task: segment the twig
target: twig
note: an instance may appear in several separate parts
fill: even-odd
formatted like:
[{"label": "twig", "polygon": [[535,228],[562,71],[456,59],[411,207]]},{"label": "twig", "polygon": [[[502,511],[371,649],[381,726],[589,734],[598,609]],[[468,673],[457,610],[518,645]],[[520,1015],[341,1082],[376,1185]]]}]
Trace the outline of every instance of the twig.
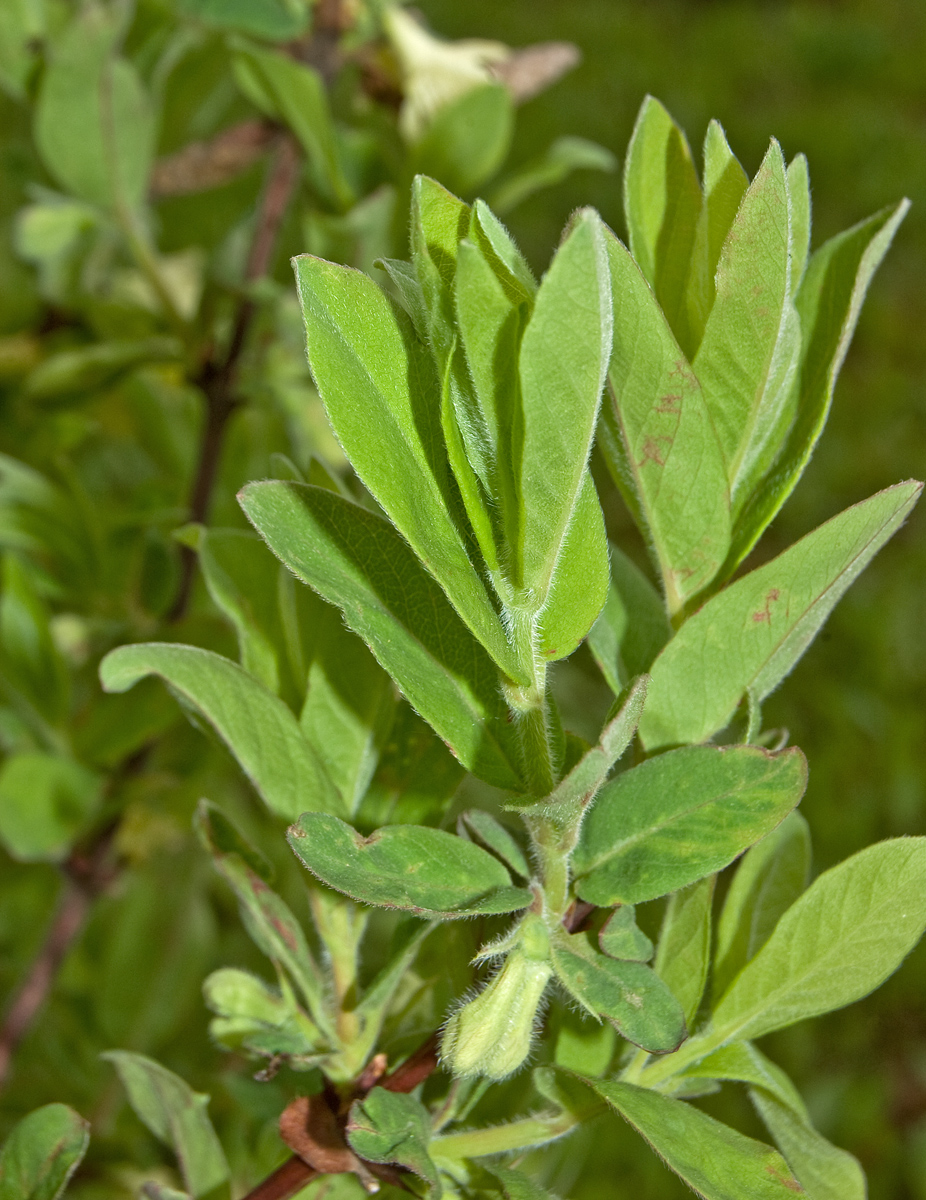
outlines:
[{"label": "twig", "polygon": [[[222,359],[209,358],[203,365],[195,381],[204,395],[206,402],[206,416],[198,462],[189,501],[189,521],[198,523],[206,521],[228,421],[241,402],[235,391],[239,361],[256,312],[256,305],[250,297],[245,297],[239,306],[229,344]],[[246,282],[252,282],[264,276],[269,269],[277,236],[298,179],[300,161],[295,141],[289,134],[281,134],[273,166],[264,193],[246,270]],[[181,581],[169,619],[174,622],[183,616],[189,603],[196,562],[195,552],[185,545],[181,550]]]},{"label": "twig", "polygon": [[316,1170],[296,1155],[292,1155],[269,1176],[248,1193],[242,1200],[288,1200],[319,1174]]},{"label": "twig", "polygon": [[55,916],[44,942],[9,1010],[0,1030],[0,1089],[9,1077],[13,1054],[31,1026],[47,997],[64,958],[82,930],[92,902],[112,881],[114,871],[107,859],[116,825],[110,825],[86,854],[74,852],[62,868],[65,883]]}]

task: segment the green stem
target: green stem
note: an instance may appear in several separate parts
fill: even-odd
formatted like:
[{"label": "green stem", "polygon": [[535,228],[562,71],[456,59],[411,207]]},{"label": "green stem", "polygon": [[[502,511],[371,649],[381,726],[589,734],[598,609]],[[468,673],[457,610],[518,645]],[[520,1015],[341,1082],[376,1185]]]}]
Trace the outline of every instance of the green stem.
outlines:
[{"label": "green stem", "polygon": [[436,1158],[453,1159],[476,1158],[539,1146],[563,1136],[579,1124],[579,1118],[564,1110],[559,1114],[539,1115],[496,1127],[441,1136],[433,1139],[428,1148]]},{"label": "green stem", "polygon": [[531,793],[539,798],[547,795],[552,791],[555,784],[552,757],[547,724],[546,701],[544,697],[538,706],[519,713],[516,717],[520,739],[525,780],[530,788]]}]

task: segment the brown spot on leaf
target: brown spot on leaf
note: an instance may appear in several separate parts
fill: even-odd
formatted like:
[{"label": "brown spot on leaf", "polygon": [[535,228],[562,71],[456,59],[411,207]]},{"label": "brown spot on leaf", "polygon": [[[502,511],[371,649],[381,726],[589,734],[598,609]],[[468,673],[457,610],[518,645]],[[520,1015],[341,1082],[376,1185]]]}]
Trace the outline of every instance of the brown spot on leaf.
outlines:
[{"label": "brown spot on leaf", "polygon": [[636,465],[641,468],[646,462],[650,461],[661,467],[665,466],[665,456],[668,449],[672,444],[673,438],[667,436],[647,437],[642,448],[642,457]]},{"label": "brown spot on leaf", "polygon": [[678,415],[681,411],[683,396],[678,393],[669,393],[661,397],[655,408],[658,413]]},{"label": "brown spot on leaf", "polygon": [[755,623],[759,623],[766,622],[770,624],[771,618],[771,604],[780,599],[780,591],[776,588],[771,588],[766,595],[764,608],[753,613],[752,618]]},{"label": "brown spot on leaf", "polygon": [[795,1194],[805,1195],[804,1190],[797,1180],[790,1176],[786,1177],[781,1174],[774,1165],[768,1164],[765,1168],[766,1173],[788,1190]]}]

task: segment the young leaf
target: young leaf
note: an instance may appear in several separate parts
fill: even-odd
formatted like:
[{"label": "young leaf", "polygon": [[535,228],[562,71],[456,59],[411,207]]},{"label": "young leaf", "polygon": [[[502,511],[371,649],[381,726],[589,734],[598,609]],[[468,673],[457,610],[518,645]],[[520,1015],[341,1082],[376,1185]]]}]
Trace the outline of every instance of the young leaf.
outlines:
[{"label": "young leaf", "polygon": [[287,987],[282,994],[249,973],[231,968],[223,968],[209,975],[203,985],[204,1000],[208,1008],[218,1016],[210,1022],[209,1032],[213,1039],[228,1049],[248,1051],[264,1057],[285,1056],[295,1068],[314,1064],[320,1057],[316,1054],[317,1030],[300,1010]]},{"label": "young leaf", "polygon": [[[599,932],[598,943],[602,952],[610,958],[642,962],[647,962],[652,959],[654,950],[653,943],[636,925],[634,905],[624,905],[614,910]],[[664,974],[657,970],[662,978]]]},{"label": "young leaf", "polygon": [[672,1053],[686,1036],[684,1017],[678,1002],[660,978],[644,963],[616,960],[595,951],[585,935],[564,935],[551,944],[553,964],[560,983],[593,1016],[607,1018],[627,1040],[654,1054]]},{"label": "young leaf", "polygon": [[84,1156],[89,1142],[89,1123],[67,1105],[55,1103],[46,1105],[29,1113],[14,1126],[0,1152],[0,1200],[58,1200]]},{"label": "young leaf", "polygon": [[183,1080],[156,1062],[142,1055],[124,1051],[110,1051],[101,1055],[114,1065],[126,1090],[131,1105],[139,1118],[158,1139],[172,1149],[177,1156],[186,1189],[195,1200],[225,1200],[230,1196],[229,1169],[222,1149],[206,1111],[210,1096],[193,1092]]},{"label": "young leaf", "polygon": [[645,673],[672,634],[661,597],[639,569],[613,542],[610,546],[611,583],[604,608],[588,636],[588,645],[605,678],[615,695],[619,695],[633,676]]},{"label": "young leaf", "polygon": [[344,811],[343,801],[286,705],[237,665],[210,651],[190,646],[161,643],[122,646],[110,652],[100,664],[100,677],[105,691],[124,692],[150,673],[159,675],[181,698],[202,713],[223,739],[271,811],[288,820],[307,810]]},{"label": "young leaf", "polygon": [[74,839],[81,833],[99,806],[102,794],[102,779],[77,762],[43,753],[21,753],[8,756],[0,769],[0,839],[10,854],[21,861],[60,861],[66,856]]},{"label": "young leaf", "polygon": [[809,255],[811,232],[811,199],[808,164],[805,154],[798,154],[787,167],[787,179],[791,210],[791,291],[793,295],[797,292],[802,283]]},{"label": "young leaf", "polygon": [[690,746],[657,756],[618,776],[604,788],[584,823],[573,859],[579,897],[597,905],[639,903],[672,892],[723,868],[752,843],[772,830],[798,804],[806,785],[806,759],[796,747],[774,754],[752,746]]},{"label": "young leaf", "polygon": [[508,871],[495,857],[471,842],[440,830],[411,825],[386,826],[365,839],[339,819],[315,813],[307,813],[289,830],[288,839],[296,855],[311,872],[330,887],[366,904],[409,910],[420,916],[449,918],[485,913],[511,912],[528,906],[532,894],[525,889],[512,887]]},{"label": "young leaf", "polygon": [[497,172],[508,153],[513,132],[514,116],[510,91],[500,84],[489,83],[473,88],[440,109],[415,149],[416,169],[441,180],[453,191],[465,194],[471,193]]},{"label": "young leaf", "polygon": [[302,147],[312,168],[314,179],[341,210],[349,209],[355,198],[341,166],[336,136],[324,83],[318,71],[286,54],[245,45],[242,41],[237,57],[239,70],[241,66],[257,77],[258,84],[271,101],[275,111],[292,130]]},{"label": "young leaf", "polygon": [[103,208],[137,210],[144,200],[155,146],[155,116],[135,67],[113,53],[122,17],[99,7],[82,9],[51,46],[51,60],[43,78],[35,118],[35,141],[49,173],[68,191]]},{"label": "young leaf", "polygon": [[646,1140],[660,1157],[700,1196],[708,1200],[785,1200],[803,1191],[783,1159],[774,1149],[741,1134],[686,1103],[631,1084],[615,1081],[594,1081],[593,1086]]},{"label": "young leaf", "polygon": [[[789,673],[845,591],[906,518],[920,494],[923,485],[915,481],[895,485],[837,515],[765,565],[742,578],[710,600],[688,620],[654,663],[647,707],[640,724],[641,739],[649,751],[680,742],[704,742],[727,725],[747,691],[758,703]],[[711,679],[711,688],[704,688],[704,679]]]},{"label": "young leaf", "polygon": [[704,140],[704,194],[692,252],[686,299],[690,343],[683,348],[692,356],[697,352],[716,294],[715,278],[723,246],[749,183],[748,177],[730,149],[724,131],[718,122],[711,120]]},{"label": "young leaf", "polygon": [[835,384],[854,332],[867,289],[910,205],[906,199],[893,209],[886,209],[829,240],[811,258],[795,300],[801,323],[803,344],[798,405],[795,420],[779,459],[738,519],[725,572],[730,573],[744,559],[785,502],[805,470],[828,417]]},{"label": "young leaf", "polygon": [[395,715],[396,694],[389,677],[359,638],[344,627],[335,611],[328,608],[330,616],[309,673],[309,689],[300,717],[300,725],[344,799],[351,816],[356,812],[375,771]]},{"label": "young leaf", "polygon": [[662,925],[654,969],[680,1001],[689,1029],[693,1026],[705,988],[711,956],[711,927],[712,905],[716,877],[711,875],[672,894],[668,903]]},{"label": "young leaf", "polygon": [[442,1189],[438,1171],[428,1153],[431,1131],[431,1117],[427,1109],[413,1096],[389,1091],[381,1087],[376,1087],[352,1104],[346,1130],[347,1139],[353,1150],[363,1159],[378,1163],[392,1163],[411,1171],[427,1183],[432,1200],[440,1200]]},{"label": "young leaf", "polygon": [[801,341],[801,325],[791,302],[790,255],[790,202],[785,166],[779,145],[773,142],[756,176],[745,195],[726,240],[716,274],[716,296],[693,366],[719,439],[727,468],[733,514],[738,513],[779,449],[773,438],[796,371]]},{"label": "young leaf", "polygon": [[[555,568],[577,512],[611,348],[612,312],[603,230],[598,216],[588,209],[578,215],[553,260],[537,293],[533,313],[522,340],[519,361],[522,398],[523,442],[516,452],[521,542],[516,551],[525,607],[533,616],[541,610],[550,593]],[[606,542],[600,536],[600,567],[589,582],[593,589],[601,577],[600,604],[604,602],[607,585]],[[596,565],[594,552],[585,560],[593,571]],[[597,510],[597,498],[592,491],[590,501]]]},{"label": "young leaf", "polygon": [[686,346],[688,341],[685,290],[702,201],[701,190],[685,136],[662,105],[651,96],[647,96],[639,112],[627,154],[624,176],[624,207],[630,238],[630,248],[679,342]]},{"label": "young leaf", "polygon": [[621,243],[610,233],[606,234],[614,303],[614,341],[609,373],[609,397],[603,407],[599,438],[608,467],[651,547],[659,567],[670,614],[710,582],[726,558],[729,545],[729,494],[723,455],[698,382],[636,263]]},{"label": "young leaf", "polygon": [[864,1173],[859,1163],[851,1154],[831,1144],[814,1129],[807,1120],[803,1120],[769,1093],[758,1089],[750,1089],[750,1096],[766,1126],[810,1200],[866,1200],[868,1193]]},{"label": "young leaf", "polygon": [[449,475],[440,422],[440,381],[425,346],[418,341],[407,317],[391,303],[380,289],[362,273],[303,254],[293,261],[305,321],[310,365],[334,429],[355,470],[441,586],[465,622],[503,670],[514,680],[523,676],[486,589],[468,557],[462,536],[454,524],[448,492]]},{"label": "young leaf", "polygon": [[521,847],[507,829],[488,812],[478,809],[472,809],[462,814],[459,820],[464,826],[469,828],[483,844],[491,850],[512,870],[525,879],[530,879],[532,872]]},{"label": "young leaf", "polygon": [[715,1051],[695,1065],[686,1069],[679,1078],[708,1078],[716,1080],[743,1082],[774,1098],[802,1121],[810,1123],[806,1107],[797,1089],[784,1071],[764,1055],[751,1042],[734,1042]]},{"label": "young leaf", "polygon": [[252,939],[262,952],[286,970],[301,993],[316,1023],[329,1033],[322,975],[308,947],[302,928],[285,902],[267,884],[265,866],[219,810],[202,800],[196,814],[196,825],[204,844],[211,854],[216,868],[233,889],[238,900],[243,921]]},{"label": "young leaf", "polygon": [[794,811],[782,824],[749,850],[740,863],[726,896],[718,924],[712,988],[715,996],[722,995],[739,970],[762,948],[780,918],[806,888],[809,878],[811,851],[809,830],[803,815]]},{"label": "young leaf", "polygon": [[456,615],[442,593],[391,525],[380,517],[324,489],[283,482],[264,482],[248,485],[239,496],[242,508],[273,551],[297,576],[342,610],[348,626],[361,636],[415,708],[427,720],[469,770],[500,787],[518,787],[518,753],[493,664]]},{"label": "young leaf", "polygon": [[716,1046],[731,1040],[752,1039],[807,1018],[848,1005],[876,988],[895,970],[926,929],[926,838],[905,838],[874,844],[819,877],[783,916],[763,948],[742,970],[714,1010],[711,1029],[703,1036]]}]

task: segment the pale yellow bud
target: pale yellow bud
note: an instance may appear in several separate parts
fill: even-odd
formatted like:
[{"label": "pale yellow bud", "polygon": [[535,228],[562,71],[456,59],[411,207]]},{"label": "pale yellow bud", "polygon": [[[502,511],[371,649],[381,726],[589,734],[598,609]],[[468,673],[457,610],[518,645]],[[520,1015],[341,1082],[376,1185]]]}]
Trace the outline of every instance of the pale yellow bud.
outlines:
[{"label": "pale yellow bud", "polygon": [[552,973],[552,968],[544,953],[546,949],[546,931],[532,928],[526,932],[525,940],[509,954],[498,973],[478,996],[466,1004],[450,1018],[443,1033],[441,1051],[444,1062],[457,1077],[483,1075],[493,1079],[502,1079],[514,1072],[523,1064],[530,1050],[537,1011],[544,991]]}]

